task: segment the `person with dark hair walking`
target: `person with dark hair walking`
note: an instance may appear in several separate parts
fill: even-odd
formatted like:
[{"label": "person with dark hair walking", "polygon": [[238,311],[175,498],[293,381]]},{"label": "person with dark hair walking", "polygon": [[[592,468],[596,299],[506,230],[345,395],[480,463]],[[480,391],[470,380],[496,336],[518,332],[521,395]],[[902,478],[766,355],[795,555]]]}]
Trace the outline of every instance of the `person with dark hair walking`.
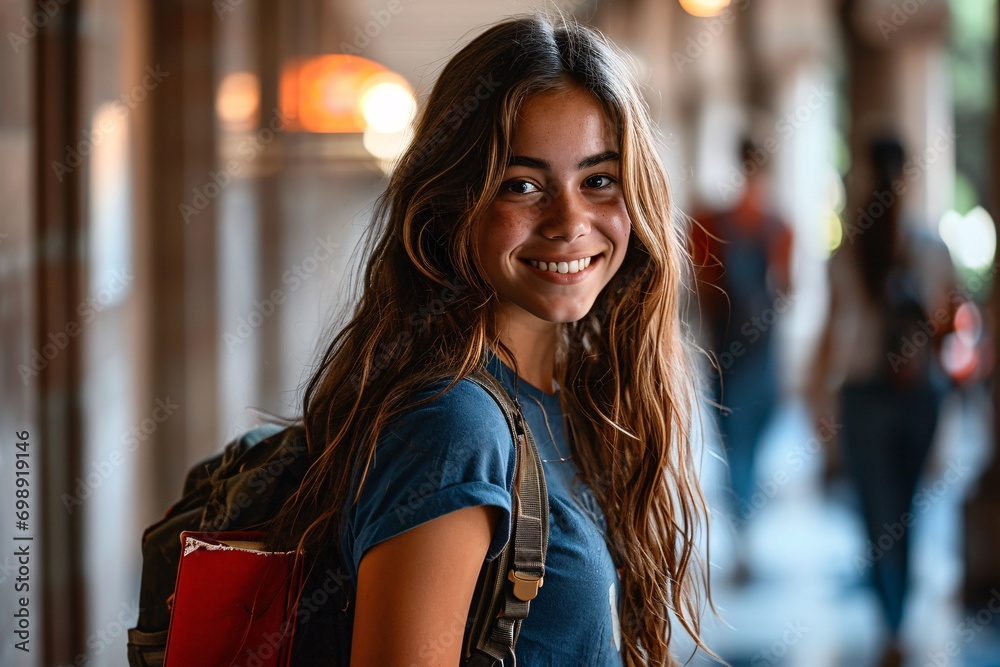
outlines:
[{"label": "person with dark hair walking", "polygon": [[[873,180],[856,218],[845,226],[843,244],[829,262],[831,296],[829,312],[819,347],[810,393],[818,417],[837,410],[843,426],[839,440],[844,465],[859,494],[869,547],[859,567],[874,585],[890,637],[881,664],[887,667],[902,664],[903,649],[900,639],[909,573],[909,531],[915,518],[912,512],[913,496],[931,449],[947,379],[939,364],[937,353],[942,338],[950,329],[955,306],[954,273],[946,246],[926,232],[903,224],[901,200],[905,154],[900,141],[892,136],[871,141],[868,156]],[[925,335],[931,324],[933,336]]]}]

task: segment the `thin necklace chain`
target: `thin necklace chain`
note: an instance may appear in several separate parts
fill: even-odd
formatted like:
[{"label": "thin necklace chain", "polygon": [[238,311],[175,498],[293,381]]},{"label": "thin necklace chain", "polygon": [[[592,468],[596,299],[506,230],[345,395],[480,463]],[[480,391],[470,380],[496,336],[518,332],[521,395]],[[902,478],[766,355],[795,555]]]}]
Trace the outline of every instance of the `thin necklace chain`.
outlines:
[{"label": "thin necklace chain", "polygon": [[[564,458],[561,452],[551,429],[545,408],[539,400],[530,394],[527,394],[531,399],[537,403],[542,412],[545,425],[550,437],[550,439],[560,458],[547,460],[542,459],[542,462],[563,462],[572,460],[572,455]],[[565,414],[564,417],[563,415],[565,427]]]}]

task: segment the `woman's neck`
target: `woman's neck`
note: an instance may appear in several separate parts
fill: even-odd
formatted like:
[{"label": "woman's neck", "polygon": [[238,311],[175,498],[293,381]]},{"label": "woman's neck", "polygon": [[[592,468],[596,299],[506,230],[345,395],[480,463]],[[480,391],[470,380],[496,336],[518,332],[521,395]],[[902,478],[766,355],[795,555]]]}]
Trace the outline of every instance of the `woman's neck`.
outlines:
[{"label": "woman's neck", "polygon": [[[555,354],[558,338],[558,324],[539,320],[527,321],[510,318],[500,339],[512,352],[516,361],[519,377],[547,394],[555,394],[555,388],[553,383],[555,367]],[[505,362],[513,368],[512,360],[504,358]]]}]

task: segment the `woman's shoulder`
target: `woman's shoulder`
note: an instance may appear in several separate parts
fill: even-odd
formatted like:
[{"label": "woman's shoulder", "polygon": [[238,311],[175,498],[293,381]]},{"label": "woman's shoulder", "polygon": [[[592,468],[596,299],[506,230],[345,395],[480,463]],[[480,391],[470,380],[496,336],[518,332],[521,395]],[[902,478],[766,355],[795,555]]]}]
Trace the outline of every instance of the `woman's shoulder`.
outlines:
[{"label": "woman's shoulder", "polygon": [[388,423],[380,436],[380,446],[398,447],[403,442],[410,448],[434,452],[441,456],[453,456],[470,448],[481,451],[488,442],[503,450],[512,449],[513,440],[508,423],[498,404],[488,392],[471,378],[466,377],[453,384],[451,379],[441,379],[427,382],[410,393],[402,409]]},{"label": "woman's shoulder", "polygon": [[499,406],[489,392],[470,377],[465,377],[455,382],[448,378],[427,381],[410,392],[399,414],[402,418],[425,420],[429,418],[462,423],[468,422],[470,417],[474,417],[476,422],[486,422],[488,426],[500,423],[506,425],[506,420]]},{"label": "woman's shoulder", "polygon": [[[429,520],[461,508],[479,505],[493,505],[501,508],[503,517],[490,548],[491,558],[499,553],[509,536],[511,497],[516,456],[512,435],[502,412],[491,396],[471,379],[463,378],[449,388],[450,380],[427,382],[408,395],[408,406],[388,421],[380,432],[370,465],[365,466],[365,479],[359,498],[350,510],[345,554],[350,553],[356,570],[365,551],[373,545]],[[357,465],[352,483],[352,494],[362,468]],[[416,406],[413,402],[430,399]]]}]

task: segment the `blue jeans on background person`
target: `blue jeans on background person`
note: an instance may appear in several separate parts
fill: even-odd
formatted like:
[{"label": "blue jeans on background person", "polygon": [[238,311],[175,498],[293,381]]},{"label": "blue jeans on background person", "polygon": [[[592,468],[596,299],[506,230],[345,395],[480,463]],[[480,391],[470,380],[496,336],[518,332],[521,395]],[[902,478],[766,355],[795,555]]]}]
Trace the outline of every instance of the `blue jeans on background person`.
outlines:
[{"label": "blue jeans on background person", "polygon": [[870,575],[889,629],[897,637],[902,621],[909,571],[909,529],[918,518],[913,513],[914,493],[931,450],[943,396],[940,390],[931,386],[902,390],[880,382],[846,384],[840,392],[842,430],[840,440],[846,471],[858,490],[868,542],[858,568],[866,570],[861,574]]},{"label": "blue jeans on background person", "polygon": [[729,369],[723,369],[722,395],[716,399],[727,409],[718,415],[719,429],[728,462],[734,521],[739,530],[750,521],[758,509],[753,505],[753,495],[756,489],[755,467],[760,440],[774,413],[778,399],[778,380],[770,338],[759,341],[757,346],[750,347],[745,354],[735,359]]}]

